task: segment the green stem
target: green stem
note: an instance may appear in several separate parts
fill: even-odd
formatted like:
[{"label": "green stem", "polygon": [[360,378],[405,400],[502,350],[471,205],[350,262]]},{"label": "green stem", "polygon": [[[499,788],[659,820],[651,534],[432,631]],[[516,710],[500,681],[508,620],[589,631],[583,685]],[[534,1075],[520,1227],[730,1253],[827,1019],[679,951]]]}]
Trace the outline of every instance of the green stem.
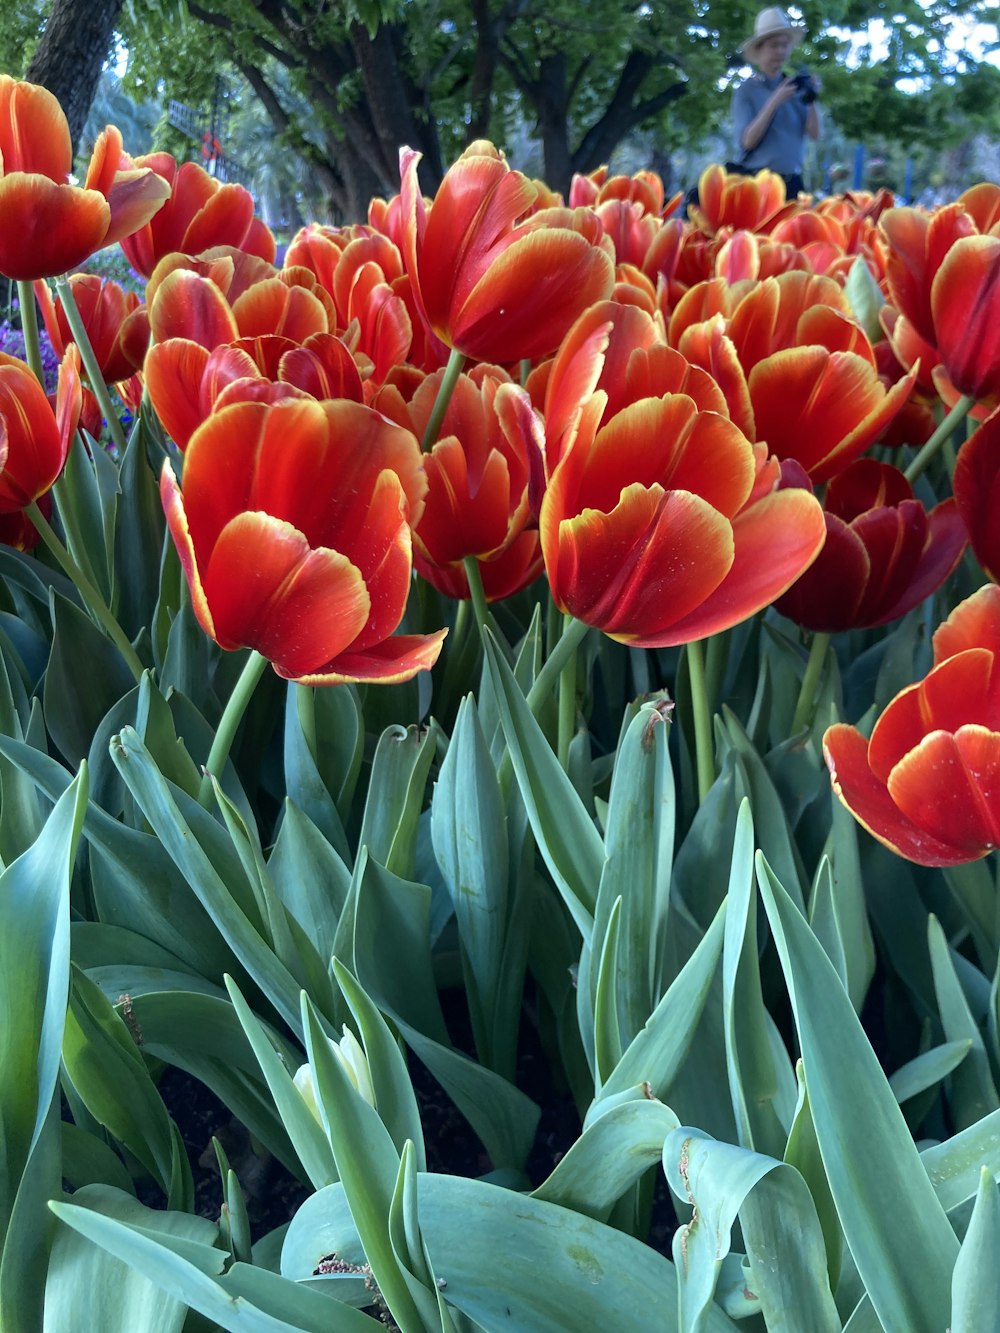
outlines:
[{"label": "green stem", "polygon": [[73,582],[89,612],[116,646],[138,682],[146,669],[128,638],[99,592],[66,548],[40,509],[35,500],[25,506],[25,511],[38,531],[43,542],[61,568]]},{"label": "green stem", "polygon": [[89,385],[97,400],[101,411],[106,421],[114,444],[120,456],[125,453],[126,443],[120,419],[115,409],[76,302],[69,279],[64,276],[55,280],[56,290],[88,378]]},{"label": "green stem", "polygon": [[295,685],[297,718],[307,747],[314,760],[318,758],[315,719],[315,694],[314,687],[299,685]]},{"label": "green stem", "polygon": [[[576,725],[577,666],[578,654],[574,650],[567,659],[559,676],[559,691],[557,753],[560,764],[564,771],[568,769],[569,749]],[[570,625],[576,623],[567,613],[564,623],[564,633],[568,631]]]},{"label": "green stem", "polygon": [[438,391],[436,398],[421,441],[422,452],[429,452],[437,441],[441,426],[459,376],[465,363],[465,356],[452,348]]},{"label": "green stem", "polygon": [[975,397],[963,396],[954,405],[931,436],[921,448],[905,470],[904,475],[911,484],[920,477],[937,454],[975,403]]},{"label": "green stem", "polygon": [[542,704],[550,694],[561,677],[563,669],[584,639],[589,629],[585,623],[567,615],[564,622],[563,633],[551,651],[528,694],[526,702],[533,715],[537,715]]},{"label": "green stem", "polygon": [[474,610],[476,622],[480,633],[490,624],[490,615],[484,590],[481,572],[478,560],[473,556],[468,556],[464,558],[463,564],[470,592],[470,599]]},{"label": "green stem", "polygon": [[692,641],[687,644],[686,651],[692,701],[699,803],[705,800],[715,780],[711,707],[706,684],[704,653],[702,641]]},{"label": "green stem", "polygon": [[813,634],[808,661],[806,666],[792,723],[791,734],[795,735],[806,727],[812,719],[815,709],[817,692],[822,676],[831,635],[825,632],[817,632]]},{"label": "green stem", "polygon": [[237,730],[254,691],[268,664],[268,659],[255,650],[252,650],[222,714],[205,767],[205,771],[199,791],[198,802],[204,808],[209,810],[212,800],[212,775],[221,778]]},{"label": "green stem", "polygon": [[25,343],[27,364],[41,385],[45,386],[40,344],[37,310],[33,284],[26,280],[18,280],[17,285],[18,290],[21,325]]}]

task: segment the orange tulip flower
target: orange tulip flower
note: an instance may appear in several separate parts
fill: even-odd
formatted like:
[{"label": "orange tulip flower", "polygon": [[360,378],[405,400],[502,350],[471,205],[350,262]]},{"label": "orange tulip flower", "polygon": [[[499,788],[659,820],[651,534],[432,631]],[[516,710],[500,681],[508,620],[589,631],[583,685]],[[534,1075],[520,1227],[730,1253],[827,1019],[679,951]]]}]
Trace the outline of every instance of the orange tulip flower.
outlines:
[{"label": "orange tulip flower", "polygon": [[993,583],[1000,583],[1000,409],[996,409],[976,430],[960,449],[953,476],[953,491],[976,558]]},{"label": "orange tulip flower", "polygon": [[148,279],[160,259],[174,252],[195,256],[216,246],[230,246],[270,262],[275,258],[276,248],[273,235],[263,222],[255,217],[253,199],[245,188],[237,184],[223,184],[194,162],[179,165],[169,153],[159,152],[135,159],[135,166],[151,169],[165,184],[165,204],[156,215],[122,241],[122,249],[134,269]]},{"label": "orange tulip flower", "polygon": [[958,391],[975,399],[1000,400],[1000,320],[996,317],[1000,303],[1000,236],[976,236],[959,239],[947,253],[934,279],[931,290],[931,307],[938,350],[946,376]]},{"label": "orange tulip flower", "polygon": [[[135,293],[125,291],[116,283],[93,274],[79,273],[71,276],[69,281],[77,307],[104,381],[109,384],[129,379],[137,367],[126,347],[127,332],[126,321],[142,304]],[[54,300],[48,284],[39,280],[35,285],[35,292],[49,340],[60,359],[74,340],[59,297]]]},{"label": "orange tulip flower", "polygon": [[0,353],[0,514],[13,514],[47,493],[61,473],[80,418],[82,399],[79,352],[74,345],[67,352],[60,365],[55,410],[28,365],[15,358]]},{"label": "orange tulip flower", "polygon": [[[434,446],[424,458],[428,487],[422,518],[414,526],[414,566],[421,576],[448,596],[465,600],[470,594],[463,561],[473,556],[479,564],[485,595],[490,602],[510,596],[533,581],[542,570],[542,557],[528,488],[533,465],[541,463],[542,426],[526,394],[498,367],[476,366],[473,374],[459,376]],[[383,389],[374,400],[374,407],[422,437],[434,406],[443,371],[425,378],[407,405],[394,387]]]},{"label": "orange tulip flower", "polygon": [[555,350],[574,319],[593,302],[611,295],[615,268],[600,223],[589,210],[546,209],[531,214],[537,188],[524,176],[510,168],[493,145],[478,141],[469,147],[447,173],[429,208],[420,194],[416,175],[420,155],[408,148],[401,151],[402,251],[417,307],[432,332],[448,346],[473,359],[502,364],[541,357]]},{"label": "orange tulip flower", "polygon": [[415,437],[361,404],[302,400],[272,404],[239,402],[209,417],[188,443],[181,489],[167,460],[161,476],[161,494],[168,523],[190,588],[193,608],[201,626],[224,650],[250,646],[268,658],[279,676],[317,686],[353,681],[402,682],[435,663],[444,634],[393,636],[405,609],[411,581],[410,519],[419,517],[426,485]]},{"label": "orange tulip flower", "polygon": [[927,866],[949,866],[977,860],[1000,845],[1000,586],[989,584],[959,605],[933,635],[934,665],[927,677],[896,695],[879,718],[868,741],[853,727],[840,723],[827,729],[823,750],[836,794],[859,822],[882,843],[908,860]]},{"label": "orange tulip flower", "polygon": [[831,352],[823,346],[801,346],[777,352],[756,364],[747,379],[758,439],[767,442],[771,452],[780,459],[796,459],[815,485],[836,475],[876,441],[908,399],[916,377],[913,370],[886,390],[870,361],[854,352]]},{"label": "orange tulip flower", "polygon": [[786,203],[786,191],[782,177],[765,169],[752,176],[729,174],[720,164],[712,164],[703,171],[698,184],[699,202],[691,211],[695,225],[714,235],[724,227],[767,232],[781,218],[796,211],[797,205],[793,202]]},{"label": "orange tulip flower", "polygon": [[699,409],[685,393],[638,399],[599,427],[605,396],[598,390],[585,405],[575,435],[551,477],[541,507],[540,526],[543,554],[552,595],[558,607],[613,638],[638,646],[660,647],[686,643],[730,627],[772,602],[811,564],[826,536],[822,511],[815,497],[803,490],[775,490],[777,467],[724,416]]},{"label": "orange tulip flower", "polygon": [[828,536],[816,563],[776,602],[776,609],[806,629],[831,633],[886,624],[904,615],[940,586],[950,576],[966,548],[966,534],[954,499],[945,500],[928,513],[913,495],[912,488],[898,469],[865,457],[856,461],[830,481],[823,502]]},{"label": "orange tulip flower", "polygon": [[147,224],[168,197],[169,189],[156,174],[134,163],[123,153],[121,135],[110,126],[98,138],[83,189],[67,183],[72,167],[72,147],[67,120],[56,98],[45,88],[0,74],[0,273],[20,281],[58,276],[78,267],[90,255]]}]

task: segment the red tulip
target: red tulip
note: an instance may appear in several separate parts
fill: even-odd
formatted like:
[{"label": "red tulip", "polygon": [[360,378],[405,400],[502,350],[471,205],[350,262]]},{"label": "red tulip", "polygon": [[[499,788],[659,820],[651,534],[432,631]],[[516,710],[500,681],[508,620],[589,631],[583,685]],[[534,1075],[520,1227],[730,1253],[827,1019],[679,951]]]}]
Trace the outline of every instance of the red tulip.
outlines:
[{"label": "red tulip", "polygon": [[195,614],[204,630],[225,649],[252,647],[269,659],[279,676],[315,685],[354,681],[402,682],[435,662],[445,633],[393,636],[405,609],[411,578],[410,517],[419,518],[426,484],[415,437],[361,404],[302,400],[275,404],[237,403],[214,414],[194,433],[185,456],[182,490],[167,460],[161,476],[161,493],[169,527],[189,584]]},{"label": "red tulip", "polygon": [[959,239],[949,250],[935,276],[931,290],[931,307],[938,350],[944,370],[957,390],[976,399],[1000,400],[1000,320],[996,317],[1000,304],[1000,236],[976,236]]},{"label": "red tulip", "polygon": [[996,409],[959,450],[953,477],[953,491],[976,558],[994,584],[1000,581],[1000,409]]},{"label": "red tulip", "polygon": [[714,164],[706,168],[699,179],[699,203],[691,209],[696,225],[713,234],[725,226],[752,231],[768,231],[778,219],[796,210],[794,202],[786,206],[786,193],[783,178],[765,169],[752,176],[727,174],[722,166]]},{"label": "red tulip", "polygon": [[402,251],[417,307],[432,332],[447,345],[476,360],[505,364],[546,355],[556,348],[574,319],[592,303],[609,295],[614,282],[614,264],[604,247],[605,238],[599,222],[589,210],[548,209],[529,215],[537,188],[519,172],[512,171],[494,146],[477,141],[450,168],[429,208],[421,196],[417,180],[418,154],[409,149],[401,150]]},{"label": "red tulip", "polygon": [[79,352],[73,345],[67,352],[60,365],[55,410],[27,364],[0,353],[0,514],[13,514],[45,494],[61,474],[80,416],[82,400]]},{"label": "red tulip", "polygon": [[614,638],[639,646],[669,646],[699,639],[740,622],[778,597],[815,558],[826,535],[821,507],[805,490],[773,490],[777,469],[725,416],[699,409],[686,393],[639,399],[599,426],[605,396],[599,391],[584,406],[575,435],[551,477],[541,506],[540,529],[546,569],[553,598],[560,608]]},{"label": "red tulip", "polygon": [[33,280],[61,275],[73,269],[98,250],[148,223],[167,197],[170,190],[156,174],[134,163],[123,153],[120,132],[109,126],[98,139],[83,189],[67,184],[72,167],[72,146],[66,118],[56,98],[47,89],[0,74],[0,272],[15,280]]},{"label": "red tulip", "polygon": [[836,793],[858,821],[891,850],[923,866],[949,866],[976,860],[1000,845],[1000,587],[991,583],[960,604],[934,635],[934,665],[927,677],[897,694],[879,718],[868,742],[855,728],[841,723],[828,729],[824,738],[824,752]]},{"label": "red tulip", "polygon": [[766,441],[772,453],[780,459],[795,459],[808,472],[813,484],[825,481],[844,469],[880,436],[909,397],[916,376],[912,371],[886,391],[870,361],[854,352],[831,352],[821,346],[802,346],[775,353],[755,365],[747,380],[759,440]]},{"label": "red tulip", "polygon": [[176,252],[194,256],[217,246],[230,246],[270,262],[274,260],[276,249],[273,235],[263,222],[255,217],[253,199],[245,188],[237,184],[223,184],[194,162],[187,162],[180,166],[169,153],[159,152],[135,159],[136,167],[150,168],[165,184],[166,203],[154,218],[122,240],[122,248],[133,268],[148,279],[163,256]]},{"label": "red tulip", "polygon": [[[507,374],[496,367],[476,367],[475,374],[459,376],[434,447],[423,458],[429,486],[422,516],[414,528],[414,565],[418,573],[446,595],[463,599],[470,595],[463,563],[468,556],[478,560],[486,598],[492,601],[511,596],[536,578],[543,568],[538,533],[531,510],[529,483],[533,459],[541,456],[541,425],[524,390],[513,384]],[[434,406],[443,371],[426,377],[407,406],[393,390],[384,390],[374,399],[374,407],[422,436]]]},{"label": "red tulip", "polygon": [[961,559],[967,538],[954,499],[945,500],[928,514],[899,469],[870,459],[858,459],[830,482],[823,502],[828,536],[818,559],[777,602],[776,609],[806,629],[830,633],[885,624],[905,614],[942,584]]},{"label": "red tulip", "polygon": [[[124,345],[127,318],[142,305],[136,293],[126,292],[116,283],[93,274],[76,273],[69,280],[77,307],[104,381],[110,384],[129,379],[136,368]],[[49,340],[60,359],[74,339],[60,299],[54,299],[47,283],[38,280],[35,284],[35,291]]]}]

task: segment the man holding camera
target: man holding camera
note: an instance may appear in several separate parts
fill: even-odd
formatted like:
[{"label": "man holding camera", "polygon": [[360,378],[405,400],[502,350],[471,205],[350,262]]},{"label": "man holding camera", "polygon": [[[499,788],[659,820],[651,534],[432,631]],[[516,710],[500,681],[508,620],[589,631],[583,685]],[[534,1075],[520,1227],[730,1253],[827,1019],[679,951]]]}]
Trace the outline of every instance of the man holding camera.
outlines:
[{"label": "man holding camera", "polygon": [[782,68],[791,52],[803,40],[804,30],[792,24],[780,8],[768,8],[757,14],[753,35],[740,48],[747,62],[757,66],[758,72],[735,89],[732,104],[732,117],[738,160],[726,164],[729,170],[751,175],[766,168],[784,177],[788,198],[793,198],[804,189],[802,176],[805,136],[815,140],[820,136],[820,119],[817,101],[821,81],[804,71],[787,77]]}]

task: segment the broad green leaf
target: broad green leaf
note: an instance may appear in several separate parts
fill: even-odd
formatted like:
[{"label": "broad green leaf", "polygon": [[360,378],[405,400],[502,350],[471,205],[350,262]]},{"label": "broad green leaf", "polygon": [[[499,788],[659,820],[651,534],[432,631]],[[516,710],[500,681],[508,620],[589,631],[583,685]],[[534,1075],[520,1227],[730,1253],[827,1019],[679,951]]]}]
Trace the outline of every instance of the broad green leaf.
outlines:
[{"label": "broad green leaf", "polygon": [[434,727],[428,730],[391,725],[380,736],[373,763],[363,821],[358,846],[367,848],[370,856],[400,877],[409,878],[413,874],[418,820],[423,804],[427,776],[435,751]]},{"label": "broad green leaf", "polygon": [[938,1084],[960,1065],[968,1054],[973,1044],[971,1037],[959,1040],[949,1041],[936,1046],[907,1062],[890,1077],[889,1084],[897,1101],[901,1104]]},{"label": "broad green leaf", "polygon": [[[44,821],[43,809],[33,782],[20,768],[5,757],[0,756],[0,869],[12,862],[29,847],[41,831]],[[0,732],[23,741],[22,717],[27,722],[27,701],[23,685],[14,665],[8,665],[8,653],[4,650],[0,655]]]},{"label": "broad green leaf", "polygon": [[1000,1309],[1000,1265],[996,1262],[1000,1249],[1000,1200],[997,1186],[990,1171],[984,1166],[981,1171],[979,1188],[972,1214],[953,1272],[950,1333],[978,1333],[995,1325]]},{"label": "broad green leaf", "polygon": [[397,1179],[390,1204],[388,1219],[389,1240],[396,1264],[418,1312],[422,1329],[436,1329],[442,1325],[441,1311],[448,1318],[420,1233],[417,1192],[417,1173],[411,1143],[406,1143],[402,1151]]},{"label": "broad green leaf", "polygon": [[971,1041],[971,1047],[965,1059],[955,1069],[951,1079],[948,1101],[957,1130],[962,1130],[979,1121],[987,1114],[1000,1108],[1000,1102],[990,1069],[989,1058],[978,1026],[973,1017],[959,981],[945,935],[936,917],[932,915],[928,923],[928,943],[941,1023],[947,1041]]},{"label": "broad green leaf", "polygon": [[[349,851],[341,813],[327,781],[338,781],[333,773],[326,780],[321,772],[315,751],[321,746],[316,731],[319,698],[345,701],[343,737],[339,737],[335,729],[332,739],[350,745],[350,754],[342,757],[356,779],[355,757],[360,761],[359,746],[361,737],[355,696],[348,689],[318,690],[289,683],[286,696],[284,738],[285,791],[287,799],[303,811],[343,859],[348,860]],[[354,786],[346,773],[344,779]]]},{"label": "broad green leaf", "polygon": [[297,807],[293,801],[285,799],[280,830],[267,862],[271,879],[286,908],[312,940],[320,957],[328,960],[333,952],[338,922],[350,889],[351,876],[345,862],[309,816]]},{"label": "broad green leaf", "polygon": [[377,1110],[399,1154],[409,1141],[417,1170],[426,1169],[419,1109],[400,1046],[378,1009],[348,969],[338,959],[332,961],[333,974],[355,1019],[368,1061]]},{"label": "broad green leaf", "polygon": [[879,311],[885,303],[885,297],[862,256],[858,254],[850,268],[845,285],[845,294],[854,316],[873,344],[884,339],[884,335],[879,319]]},{"label": "broad green leaf", "polygon": [[108,1184],[126,1193],[135,1194],[135,1188],[132,1179],[122,1160],[103,1139],[82,1129],[70,1121],[63,1120],[60,1127],[61,1141],[62,1177],[75,1192],[91,1184]]},{"label": "broad green leaf", "polygon": [[831,900],[833,920],[843,948],[848,992],[856,1011],[860,1012],[875,969],[874,945],[868,920],[862,872],[858,848],[858,823],[830,788],[832,826],[828,845],[833,878]]},{"label": "broad green leaf", "polygon": [[603,842],[567,775],[563,771],[529,708],[512,672],[487,636],[485,642],[485,657],[516,778],[540,852],[585,941],[590,937],[604,857]]},{"label": "broad green leaf", "polygon": [[481,1062],[495,1068],[490,1019],[496,1008],[507,925],[509,863],[507,829],[499,782],[471,695],[461,701],[448,751],[438,777],[431,808],[430,828],[435,855],[454,908],[477,1050]]},{"label": "broad green leaf", "polygon": [[[673,773],[668,747],[670,703],[662,699],[644,704],[627,727],[616,756],[605,829],[605,857],[595,909],[593,937],[589,945],[596,959],[602,953],[604,937],[615,901],[621,899],[617,949],[614,956],[617,1024],[624,1047],[638,1034],[659,997],[655,992],[656,954],[664,933],[673,860],[675,801]],[[597,972],[588,968],[592,1004],[596,1001]]]},{"label": "broad green leaf", "polygon": [[560,1205],[605,1222],[615,1202],[640,1179],[647,1169],[661,1160],[664,1140],[680,1123],[673,1111],[641,1089],[629,1091],[628,1100],[610,1107],[590,1123],[531,1197]]},{"label": "broad green leaf", "polygon": [[[675,1333],[676,1275],[673,1265],[650,1247],[621,1232],[569,1210],[482,1182],[441,1175],[418,1176],[418,1211],[421,1234],[448,1303],[476,1321],[485,1330],[507,1328],[542,1333],[566,1333],[566,1329],[621,1330],[645,1327],[654,1311],[658,1329]],[[334,1252],[353,1262],[358,1254],[356,1234],[341,1186],[334,1186],[309,1198],[292,1221],[283,1246],[282,1272],[293,1279],[310,1275],[321,1256]],[[707,1333],[734,1333],[738,1326],[718,1308],[712,1308],[706,1324]],[[516,1274],[516,1281],[498,1280],[498,1275]]]},{"label": "broad green leaf", "polygon": [[812,1116],[826,1172],[849,1247],[874,1307],[884,1325],[914,1333],[939,1333],[948,1320],[950,1275],[959,1244],[926,1174],[893,1094],[837,974],[818,941],[762,857],[757,857],[758,880],[784,971],[797,1028]]},{"label": "broad green leaf", "polygon": [[978,1188],[980,1167],[986,1165],[996,1179],[1000,1179],[1000,1111],[996,1111],[948,1140],[925,1149],[919,1154],[941,1206],[949,1213],[975,1196]]},{"label": "broad green leaf", "polygon": [[716,972],[723,945],[725,910],[724,904],[705,936],[652,1013],[643,1028],[627,1048],[616,1068],[601,1088],[600,1100],[642,1083],[649,1083],[653,1095],[662,1100],[666,1097],[673,1079],[688,1054],[693,1036]]},{"label": "broad green leaf", "polygon": [[679,1328],[682,1333],[702,1333],[724,1259],[730,1250],[732,1229],[738,1214],[755,1287],[768,1330],[792,1333],[806,1327],[820,1333],[840,1333],[840,1323],[827,1277],[826,1252],[816,1211],[806,1184],[795,1169],[772,1158],[712,1139],[698,1131],[681,1126],[669,1135],[663,1147],[663,1166],[672,1189],[680,1200],[693,1206],[692,1220],[673,1235],[673,1259],[679,1273]]},{"label": "broad green leaf", "polygon": [[[165,1292],[117,1254],[96,1246],[71,1227],[58,1227],[45,1286],[43,1333],[92,1333],[98,1326],[102,1333],[181,1333],[187,1314],[187,1304]],[[94,1185],[75,1192],[72,1207],[94,1211],[127,1226],[140,1228],[146,1233],[171,1235],[206,1246],[214,1246],[217,1233],[215,1226],[206,1219],[182,1212],[154,1211],[127,1194],[105,1186]]]},{"label": "broad green leaf", "polygon": [[282,1121],[310,1180],[317,1190],[338,1179],[338,1174],[327,1137],[293,1082],[295,1068],[288,1067],[261,1023],[252,1012],[233,981],[227,977],[226,983],[237,1015],[251,1045]]},{"label": "broad green leaf", "polygon": [[227,875],[224,881],[200,839],[205,838],[217,856],[224,849],[218,838],[225,835],[217,822],[193,801],[163,778],[133,729],[125,728],[113,742],[112,751],[115,762],[158,837],[222,934],[270,1000],[294,1030],[298,1023],[298,984],[260,934],[261,923],[243,876],[243,871],[230,844],[226,861]]},{"label": "broad green leaf", "polygon": [[[174,1298],[234,1333],[367,1333],[371,1321],[349,1307],[318,1297],[312,1302],[306,1289],[288,1293],[294,1300],[286,1298],[287,1285],[277,1275],[239,1265],[226,1278],[220,1277],[226,1254],[213,1246],[131,1226],[101,1212],[72,1203],[51,1203],[51,1209],[61,1221],[105,1251],[124,1260],[130,1268]],[[305,1323],[301,1319],[303,1305],[310,1309],[311,1319]],[[297,1322],[291,1324],[281,1315],[292,1314]],[[262,1309],[265,1302],[273,1309]]]},{"label": "broad green leaf", "polygon": [[89,449],[81,433],[75,431],[63,472],[52,491],[71,555],[107,602],[111,602],[112,568],[112,536],[118,492],[118,469],[101,446],[92,440]]},{"label": "broad green leaf", "polygon": [[[210,917],[192,893],[191,888],[156,837],[127,827],[91,802],[87,805],[83,831],[90,845],[90,869],[99,916],[103,922],[130,929],[158,943],[206,977],[218,977],[228,969],[241,975],[242,969],[213,926]],[[56,801],[69,786],[72,778],[65,768],[33,746],[0,736],[0,751],[28,775],[50,800]]]},{"label": "broad green leaf", "polygon": [[[581,1034],[586,1050],[592,1045],[592,1062],[597,1093],[620,1061],[623,1051],[623,1038],[617,994],[621,971],[619,961],[621,935],[622,897],[613,903],[600,940],[601,949],[596,968],[587,967],[587,979],[596,972],[591,1017],[584,985],[578,984],[578,1007]],[[584,944],[584,958],[590,959],[590,945]]]},{"label": "broad green leaf", "polygon": [[782,1155],[786,1134],[774,1108],[779,1086],[761,987],[757,934],[757,903],[753,877],[753,826],[749,803],[744,799],[740,804],[732,852],[723,954],[723,1010],[729,1091],[741,1146],[775,1157]]},{"label": "broad green leaf", "polygon": [[798,1089],[798,1099],[783,1156],[785,1162],[796,1168],[808,1187],[819,1219],[826,1248],[827,1266],[832,1287],[839,1292],[839,1281],[842,1269],[844,1236],[822,1158],[811,1111],[801,1060],[796,1062],[795,1073]]},{"label": "broad green leaf", "polygon": [[86,803],[86,766],[57,803],[35,842],[0,874],[0,1190],[0,1326],[7,1333],[34,1333],[39,1323],[42,1290],[53,1228],[45,1215],[45,1201],[61,1190],[58,1080],[69,986],[69,884]]},{"label": "broad green leaf", "polygon": [[114,605],[118,619],[126,633],[133,636],[151,624],[159,592],[161,553],[166,527],[157,479],[147,461],[145,443],[146,428],[144,416],[140,415],[129,437],[119,470],[120,490],[114,515],[115,520],[113,550]]},{"label": "broad green leaf", "polygon": [[135,1155],[169,1197],[173,1207],[190,1208],[193,1203],[193,1187],[188,1162],[176,1129],[151,1078],[132,1033],[97,986],[80,969],[74,969],[64,1037],[63,1056],[67,1075],[75,1090],[95,1119]]},{"label": "broad green leaf", "polygon": [[134,688],[135,681],[116,646],[77,606],[53,593],[52,614],[55,632],[44,684],[43,704],[47,727],[58,749],[72,766],[77,766],[88,754],[92,737],[103,717],[121,697]]},{"label": "broad green leaf", "polygon": [[378,1113],[352,1084],[340,1060],[336,1058],[306,996],[302,996],[302,1022],[309,1062],[312,1068],[318,1104],[343,1187],[372,1275],[402,1333],[422,1333],[422,1319],[393,1250],[389,1234],[389,1215],[401,1159]]}]

